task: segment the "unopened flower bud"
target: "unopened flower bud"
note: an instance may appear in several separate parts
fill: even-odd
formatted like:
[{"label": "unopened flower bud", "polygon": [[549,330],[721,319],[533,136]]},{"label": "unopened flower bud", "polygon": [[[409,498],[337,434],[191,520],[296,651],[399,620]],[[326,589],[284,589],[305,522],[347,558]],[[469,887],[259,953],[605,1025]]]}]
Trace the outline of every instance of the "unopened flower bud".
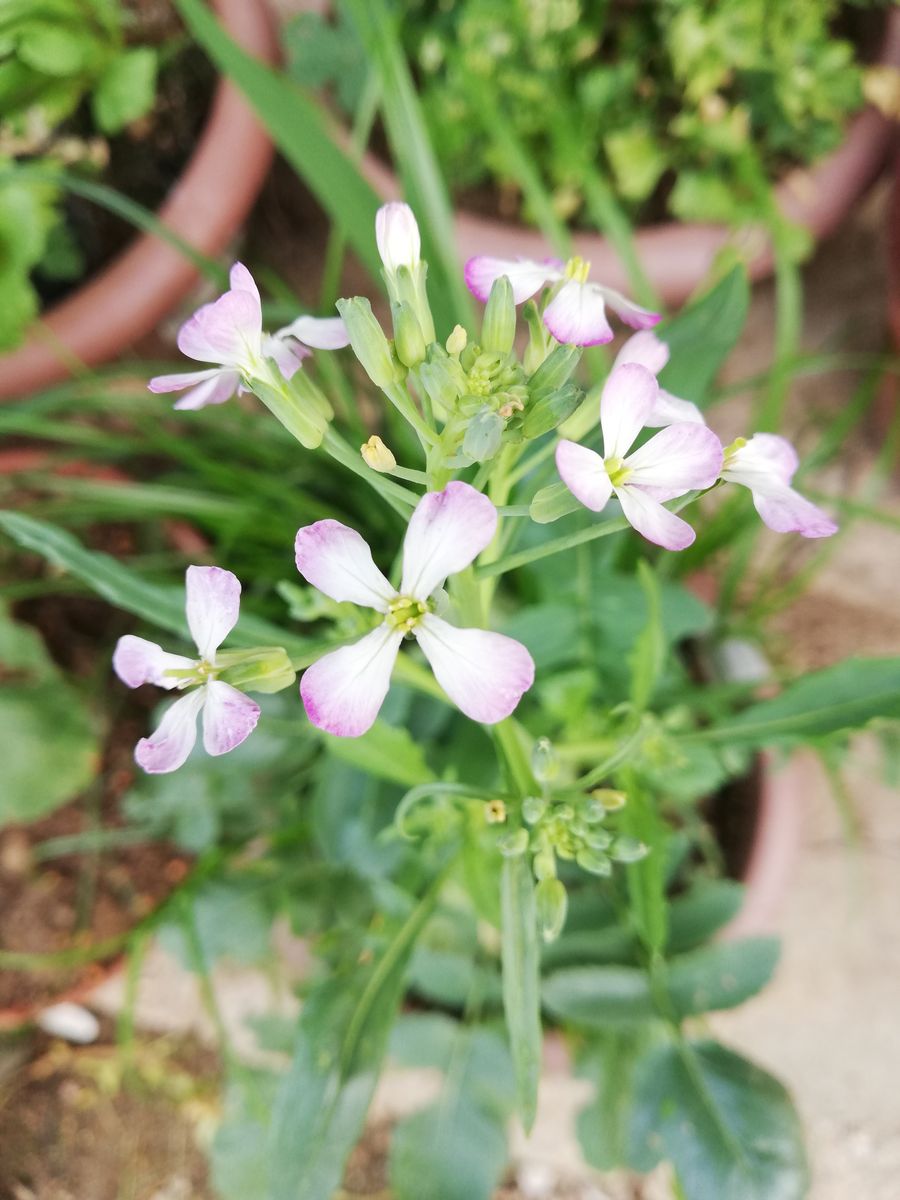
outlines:
[{"label": "unopened flower bud", "polygon": [[282,690],[294,683],[296,673],[285,650],[279,647],[264,647],[247,650],[219,651],[216,657],[217,666],[221,667],[221,680],[240,690],[247,690],[265,694],[271,694]]},{"label": "unopened flower bud", "polygon": [[624,835],[616,838],[608,852],[610,857],[621,863],[632,863],[643,859],[648,853],[648,847],[643,843],[632,837]]},{"label": "unopened flower bud", "polygon": [[457,356],[465,349],[468,339],[467,331],[457,323],[445,343],[448,354]]},{"label": "unopened flower bud", "polygon": [[567,912],[567,893],[565,887],[558,878],[544,878],[538,883],[535,894],[538,922],[544,941],[549,943],[555,940],[561,932],[565,923]]},{"label": "unopened flower bud", "polygon": [[498,840],[497,845],[500,852],[504,857],[517,857],[525,853],[528,847],[529,837],[527,830],[519,829],[513,832],[504,835]]},{"label": "unopened flower bud", "polygon": [[615,811],[620,809],[625,806],[627,799],[625,792],[612,789],[605,789],[600,788],[592,790],[590,794],[593,799],[601,804],[606,812]]},{"label": "unopened flower bud", "polygon": [[533,796],[529,796],[524,799],[522,803],[522,815],[524,820],[531,825],[535,824],[543,815],[546,810],[547,804],[545,800],[541,798]]},{"label": "unopened flower bud", "polygon": [[542,737],[536,742],[532,752],[531,761],[532,770],[537,781],[541,783],[547,783],[553,780],[558,773],[559,765],[555,751],[552,744],[548,738]]},{"label": "unopened flower bud", "polygon": [[340,314],[344,321],[353,351],[371,379],[378,387],[384,388],[401,381],[401,373],[394,360],[389,342],[373,313],[369,300],[361,297],[338,300],[337,305]]},{"label": "unopened flower bud", "polygon": [[378,472],[386,473],[395,469],[397,465],[395,456],[378,435],[372,435],[367,442],[361,446],[360,451],[365,463],[372,469]]},{"label": "unopened flower bud", "polygon": [[386,271],[391,274],[395,273],[400,266],[405,266],[412,270],[419,264],[421,249],[421,239],[417,223],[411,208],[403,202],[392,202],[380,207],[376,215],[376,241],[379,254]]},{"label": "unopened flower bud", "polygon": [[499,799],[494,799],[487,802],[484,807],[485,819],[488,824],[503,824],[507,818],[507,809],[503,800]]},{"label": "unopened flower bud", "polygon": [[391,307],[394,333],[394,341],[397,357],[408,368],[414,368],[425,359],[426,345],[419,322],[412,308],[406,303],[392,303]]},{"label": "unopened flower bud", "polygon": [[511,284],[507,276],[502,276],[493,283],[484,313],[481,342],[483,350],[496,352],[505,355],[512,351],[516,327],[516,311]]}]

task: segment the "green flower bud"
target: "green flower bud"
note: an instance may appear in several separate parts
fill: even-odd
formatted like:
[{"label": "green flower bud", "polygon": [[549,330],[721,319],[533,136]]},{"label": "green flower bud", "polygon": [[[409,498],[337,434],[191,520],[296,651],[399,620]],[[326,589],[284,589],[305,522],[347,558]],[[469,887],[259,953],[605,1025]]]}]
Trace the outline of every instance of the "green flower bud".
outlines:
[{"label": "green flower bud", "polygon": [[353,350],[371,380],[381,389],[403,381],[404,373],[395,361],[390,344],[372,311],[369,300],[361,297],[338,300],[337,308],[344,321]]},{"label": "green flower bud", "polygon": [[609,855],[618,862],[625,863],[632,863],[643,859],[649,852],[648,847],[633,837],[624,836],[617,837],[609,849]]},{"label": "green flower bud", "polygon": [[528,379],[528,389],[533,401],[536,401],[547,395],[560,389],[568,382],[581,357],[581,348],[558,344]]},{"label": "green flower bud", "polygon": [[566,384],[562,388],[546,393],[529,405],[522,427],[524,436],[529,439],[534,439],[556,428],[571,416],[583,402],[585,394],[582,389],[573,384]]},{"label": "green flower bud", "polygon": [[538,923],[545,942],[552,942],[558,937],[564,926],[567,913],[567,892],[561,881],[555,878],[545,878],[538,883],[535,894]]},{"label": "green flower bud", "polygon": [[415,367],[425,359],[426,347],[419,322],[412,308],[405,302],[391,304],[395,347],[397,356],[402,363],[409,368]]},{"label": "green flower bud", "polygon": [[457,359],[448,355],[440,346],[433,344],[428,349],[425,361],[419,364],[416,370],[416,374],[430,400],[441,409],[448,413],[454,408],[460,396],[467,391],[467,383],[465,373]]},{"label": "green flower bud", "polygon": [[[307,449],[314,449],[320,445],[332,413],[331,406],[316,386],[307,377],[302,381],[280,379],[277,384],[255,377],[248,381],[253,392],[288,431]],[[297,376],[305,376],[302,370]]]},{"label": "green flower bud", "polygon": [[493,284],[484,312],[481,342],[483,350],[497,352],[504,355],[510,353],[513,347],[516,329],[516,312],[511,284],[507,276],[500,276]]},{"label": "green flower bud", "polygon": [[542,880],[556,877],[556,864],[553,850],[549,848],[542,848],[534,857],[533,864],[533,868],[535,876],[538,880]]},{"label": "green flower bud", "polygon": [[505,857],[518,857],[525,853],[528,847],[529,838],[528,831],[523,828],[502,836],[498,839],[497,844],[500,853]]},{"label": "green flower bud", "polygon": [[457,323],[445,343],[447,353],[454,356],[457,356],[465,349],[468,339],[467,331]]},{"label": "green flower bud", "polygon": [[531,763],[532,771],[537,781],[543,784],[550,782],[558,776],[559,764],[553,745],[547,737],[540,737],[535,744],[531,756]]},{"label": "green flower bud", "polygon": [[294,683],[296,673],[285,650],[281,648],[256,648],[244,651],[221,651],[217,654],[216,665],[220,668],[219,679],[240,690],[268,694],[280,691]]},{"label": "green flower bud", "polygon": [[482,407],[468,423],[462,445],[463,453],[474,462],[484,462],[494,457],[499,451],[504,428],[504,423],[501,416],[488,407]]},{"label": "green flower bud", "polygon": [[612,871],[612,865],[609,859],[601,853],[585,847],[577,851],[576,860],[579,866],[590,873],[602,877],[609,876]]},{"label": "green flower bud", "polygon": [[547,805],[544,799],[532,796],[524,798],[522,805],[522,815],[524,820],[530,825],[534,825],[543,815],[546,810]]}]

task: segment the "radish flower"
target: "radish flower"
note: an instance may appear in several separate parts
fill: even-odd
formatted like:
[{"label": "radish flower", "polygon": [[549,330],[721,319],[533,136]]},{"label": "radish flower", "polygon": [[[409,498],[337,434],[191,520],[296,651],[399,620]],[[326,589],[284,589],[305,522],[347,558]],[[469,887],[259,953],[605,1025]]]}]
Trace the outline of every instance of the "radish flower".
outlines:
[{"label": "radish flower", "polygon": [[154,393],[185,392],[173,407],[177,409],[196,409],[225,402],[234,395],[248,390],[245,381],[260,375],[267,376],[266,359],[273,359],[284,378],[290,379],[310,352],[306,347],[336,348],[348,343],[341,319],[302,317],[276,335],[266,334],[262,328],[262,312],[259,291],[248,269],[242,263],[234,263],[229,275],[230,289],[214,302],[203,306],[181,327],[177,340],[178,348],[189,358],[216,365],[198,371],[159,376],[150,380],[148,387]]},{"label": "radish flower", "polygon": [[221,755],[237,747],[255,729],[260,713],[259,706],[243,693],[217,677],[216,651],[238,620],[241,586],[234,573],[212,566],[188,566],[186,574],[186,610],[188,625],[200,656],[196,660],[164,651],[159,645],[130,634],[119,639],[113,657],[113,668],[120,679],[131,689],[149,682],[166,689],[186,692],[166,712],[157,730],[148,738],[141,738],[135,749],[135,761],[148,773],[171,773],[185,762],[195,743],[197,718],[203,712],[203,746],[210,755]]},{"label": "radish flower", "polygon": [[636,329],[646,329],[656,324],[661,316],[633,303],[620,293],[588,280],[590,264],[574,257],[565,265],[555,258],[540,262],[524,259],[504,259],[487,256],[476,256],[468,261],[465,268],[465,280],[470,291],[482,302],[487,302],[494,281],[505,275],[511,282],[515,304],[521,304],[548,284],[562,284],[543,312],[543,322],[559,343],[583,346],[608,343],[614,334],[605,315],[607,303],[624,323]]},{"label": "radish flower", "polygon": [[446,694],[469,718],[489,725],[508,717],[534,679],[534,664],[526,648],[514,639],[481,629],[459,629],[435,615],[432,596],[448,576],[465,569],[492,540],[498,523],[497,511],[491,501],[464,482],[450,482],[442,492],[424,494],[413,514],[404,540],[402,578],[398,592],[374,563],[370,549],[360,534],[335,520],[323,520],[299,529],[295,543],[297,569],[308,582],[334,600],[366,606],[382,614],[381,624],[357,642],[329,653],[308,668],[301,679],[300,693],[309,719],[315,726],[338,736],[357,737],[373,725],[388,691],[394,663],[403,638],[415,637]]},{"label": "radish flower", "polygon": [[556,463],[562,480],[577,499],[593,512],[601,511],[614,493],[628,522],[649,541],[671,550],[682,550],[695,540],[694,530],[683,520],[663,507],[663,503],[695,489],[704,489],[715,483],[722,466],[723,449],[716,435],[704,425],[689,421],[667,426],[630,455],[630,449],[658,402],[658,386],[651,372],[635,362],[614,367],[603,389],[600,414],[604,451],[602,456],[589,448],[563,439],[556,448]]},{"label": "radish flower", "polygon": [[411,273],[419,266],[421,251],[421,237],[415,217],[410,206],[402,202],[391,202],[380,207],[376,215],[375,231],[377,248],[385,270],[390,275],[394,275],[400,267],[406,267]]},{"label": "radish flower", "polygon": [[753,502],[763,522],[775,532],[796,532],[807,538],[829,537],[839,528],[824,512],[789,486],[798,466],[798,457],[790,443],[782,437],[767,433],[757,433],[748,440],[740,438],[726,450],[722,476],[723,480],[740,484],[751,489]]},{"label": "radish flower", "polygon": [[[644,367],[657,377],[670,358],[669,346],[650,330],[642,330],[628,338],[614,360],[613,368],[628,363],[635,363]],[[691,402],[677,397],[659,387],[655,405],[645,423],[647,427],[656,428],[683,422],[706,423],[699,408]]]}]

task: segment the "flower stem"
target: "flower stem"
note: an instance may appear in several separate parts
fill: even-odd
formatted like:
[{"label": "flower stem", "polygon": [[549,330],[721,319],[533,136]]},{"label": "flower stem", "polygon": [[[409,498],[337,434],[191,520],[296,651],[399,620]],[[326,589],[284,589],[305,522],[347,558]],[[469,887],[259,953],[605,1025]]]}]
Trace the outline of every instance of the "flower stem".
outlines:
[{"label": "flower stem", "polygon": [[368,482],[397,513],[405,519],[409,516],[409,508],[414,507],[418,500],[417,496],[401,485],[372,470],[333,427],[329,424],[323,436],[322,447],[336,461]]}]

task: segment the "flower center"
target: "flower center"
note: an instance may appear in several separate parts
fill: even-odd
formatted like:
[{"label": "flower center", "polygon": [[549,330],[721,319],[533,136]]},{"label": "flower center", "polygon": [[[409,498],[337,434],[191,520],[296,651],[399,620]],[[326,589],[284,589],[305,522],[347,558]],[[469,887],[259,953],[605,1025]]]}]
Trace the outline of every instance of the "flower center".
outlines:
[{"label": "flower center", "polygon": [[604,460],[605,468],[613,487],[618,487],[624,484],[631,473],[631,469],[625,465],[625,461],[621,458],[611,458]]},{"label": "flower center", "polygon": [[389,627],[407,634],[412,632],[429,610],[427,603],[408,596],[396,596],[389,604],[386,619]]},{"label": "flower center", "polygon": [[591,266],[590,262],[577,256],[570,259],[567,263],[564,271],[566,278],[570,279],[582,284],[587,282]]},{"label": "flower center", "polygon": [[733,463],[734,458],[738,451],[747,445],[747,439],[743,437],[737,437],[731,444],[724,448],[723,455],[723,470],[728,469]]}]

